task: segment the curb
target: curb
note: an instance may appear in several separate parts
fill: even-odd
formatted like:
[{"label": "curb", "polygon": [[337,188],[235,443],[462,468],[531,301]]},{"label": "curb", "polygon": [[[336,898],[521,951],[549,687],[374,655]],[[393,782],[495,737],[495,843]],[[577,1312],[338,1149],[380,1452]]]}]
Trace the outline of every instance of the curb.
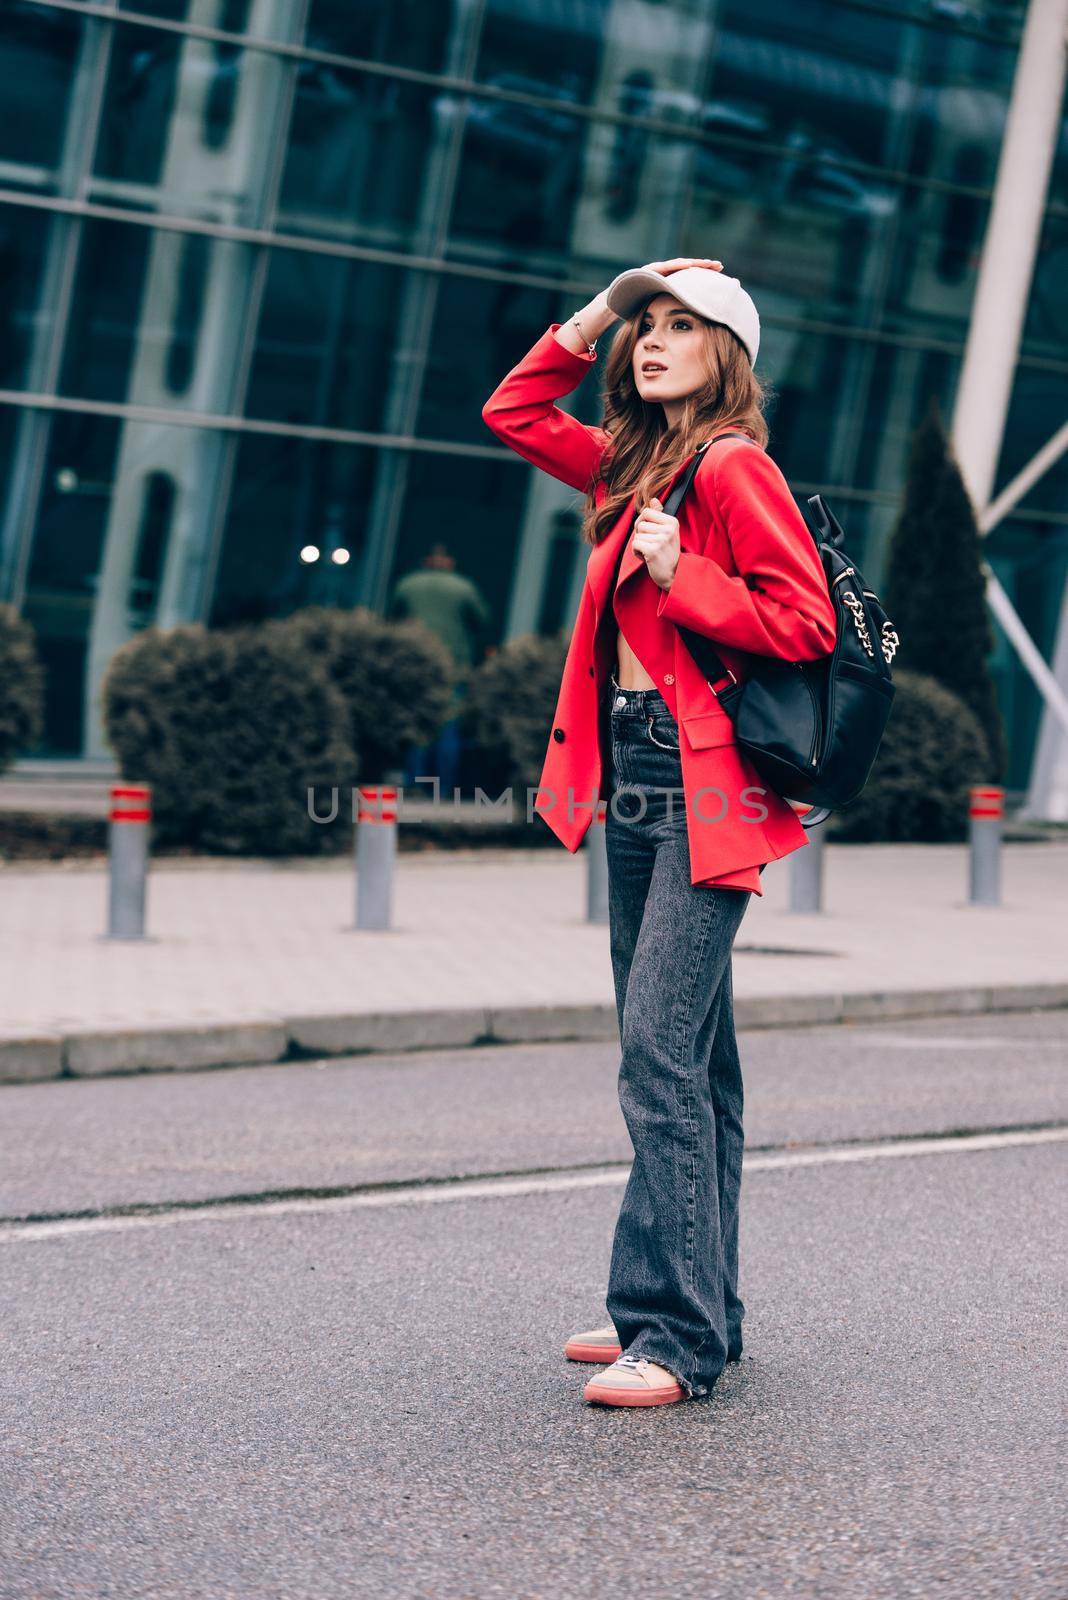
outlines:
[{"label": "curb", "polygon": [[[619,1039],[615,1005],[606,1005],[481,1007],[395,1012],[316,1015],[229,1022],[222,1019],[192,1027],[95,1030],[0,1037],[0,1085],[280,1063],[326,1057],[472,1047],[482,1045]],[[739,1030],[1032,1010],[1068,1008],[1068,983],[969,986],[941,989],[750,997],[735,1002],[735,1021]]]}]

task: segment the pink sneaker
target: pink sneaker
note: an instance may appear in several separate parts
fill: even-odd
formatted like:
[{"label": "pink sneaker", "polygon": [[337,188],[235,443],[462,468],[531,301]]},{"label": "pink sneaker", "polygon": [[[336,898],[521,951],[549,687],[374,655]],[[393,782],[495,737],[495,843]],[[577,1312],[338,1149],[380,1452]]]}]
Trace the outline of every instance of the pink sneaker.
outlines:
[{"label": "pink sneaker", "polygon": [[620,1354],[622,1349],[614,1326],[572,1335],[565,1346],[564,1352],[567,1359],[579,1362],[613,1362]]},{"label": "pink sneaker", "polygon": [[584,1400],[615,1406],[647,1406],[671,1403],[685,1398],[685,1392],[673,1374],[665,1368],[646,1359],[623,1354],[610,1366],[590,1379],[584,1389]]}]

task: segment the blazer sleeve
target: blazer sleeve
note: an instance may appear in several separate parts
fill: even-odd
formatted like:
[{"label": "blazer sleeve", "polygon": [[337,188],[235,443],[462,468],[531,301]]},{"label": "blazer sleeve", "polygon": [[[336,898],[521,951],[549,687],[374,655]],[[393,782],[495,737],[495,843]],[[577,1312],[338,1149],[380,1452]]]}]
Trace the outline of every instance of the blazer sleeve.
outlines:
[{"label": "blazer sleeve", "polygon": [[729,540],[739,576],[729,576],[714,558],[682,550],[671,585],[659,598],[656,613],[734,649],[796,661],[817,659],[833,650],[836,640],[836,620],[823,569],[813,541],[780,469],[761,447],[742,442],[712,458],[712,488]]},{"label": "blazer sleeve", "polygon": [[483,420],[501,440],[529,462],[576,489],[588,491],[611,437],[604,429],[584,424],[554,404],[555,400],[573,391],[596,360],[596,355],[574,353],[554,337],[560,323],[553,323],[523,358],[503,379],[482,407]]}]

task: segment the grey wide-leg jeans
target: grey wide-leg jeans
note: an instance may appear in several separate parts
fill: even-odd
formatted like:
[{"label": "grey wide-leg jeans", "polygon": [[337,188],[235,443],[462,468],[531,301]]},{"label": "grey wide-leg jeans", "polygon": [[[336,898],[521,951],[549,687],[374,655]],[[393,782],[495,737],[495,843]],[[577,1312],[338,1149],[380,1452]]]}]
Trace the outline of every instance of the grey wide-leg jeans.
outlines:
[{"label": "grey wide-leg jeans", "polygon": [[605,819],[609,882],[610,945],[621,1042],[618,1093],[635,1153],[614,1233],[606,1305],[624,1351],[656,1362],[673,1372],[689,1396],[708,1394],[728,1361],[741,1355],[744,1306],[737,1293],[739,1197],[743,1150],[743,1084],[734,1026],[731,979],[731,947],[752,891],[691,885],[678,728],[659,690],[620,690],[612,678],[612,794]]}]

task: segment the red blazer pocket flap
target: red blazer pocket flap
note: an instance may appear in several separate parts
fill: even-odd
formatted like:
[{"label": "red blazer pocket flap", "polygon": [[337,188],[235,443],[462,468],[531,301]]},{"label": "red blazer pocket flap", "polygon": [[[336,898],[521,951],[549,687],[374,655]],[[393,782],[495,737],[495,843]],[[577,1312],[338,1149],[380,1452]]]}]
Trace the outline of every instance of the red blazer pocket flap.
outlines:
[{"label": "red blazer pocket flap", "polygon": [[695,749],[737,744],[734,725],[727,713],[721,710],[713,710],[682,717],[681,722],[689,743]]}]

